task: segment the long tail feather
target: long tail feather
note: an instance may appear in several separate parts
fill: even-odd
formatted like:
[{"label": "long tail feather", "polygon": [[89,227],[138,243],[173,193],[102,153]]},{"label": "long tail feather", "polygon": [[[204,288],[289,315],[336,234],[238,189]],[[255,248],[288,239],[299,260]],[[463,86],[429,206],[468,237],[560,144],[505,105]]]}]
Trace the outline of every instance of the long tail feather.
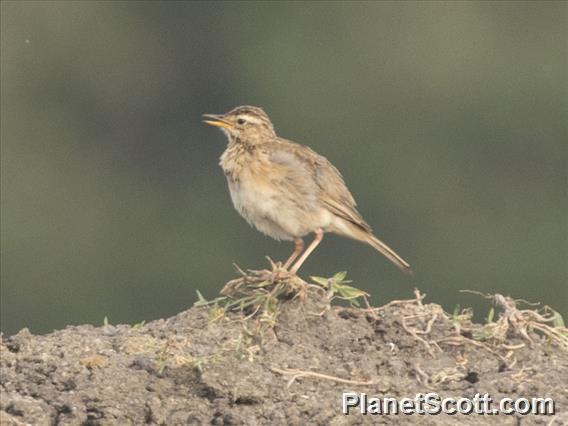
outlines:
[{"label": "long tail feather", "polygon": [[[408,262],[407,262],[386,244],[373,235],[373,234],[351,222],[344,221],[345,229],[341,230],[340,233],[347,236],[363,242],[366,242],[382,254],[398,267],[402,271],[406,274],[413,275],[413,272]],[[344,231],[348,230],[348,232]]]},{"label": "long tail feather", "polygon": [[371,234],[366,241],[374,248],[386,257],[400,269],[406,274],[413,275],[413,272],[409,264],[392,249],[387,245]]}]

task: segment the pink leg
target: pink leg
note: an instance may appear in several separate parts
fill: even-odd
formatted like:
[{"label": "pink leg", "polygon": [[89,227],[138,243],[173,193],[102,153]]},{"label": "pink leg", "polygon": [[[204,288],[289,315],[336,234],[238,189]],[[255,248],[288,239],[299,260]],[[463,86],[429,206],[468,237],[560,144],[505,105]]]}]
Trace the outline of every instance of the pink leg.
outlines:
[{"label": "pink leg", "polygon": [[283,266],[283,268],[287,270],[295,259],[300,255],[304,248],[304,243],[302,239],[298,238],[294,240],[295,244],[295,248],[294,251],[286,261]]},{"label": "pink leg", "polygon": [[315,238],[302,255],[294,265],[290,271],[291,275],[295,275],[305,261],[309,256],[312,253],[322,240],[324,234],[322,229],[317,229],[315,232]]}]

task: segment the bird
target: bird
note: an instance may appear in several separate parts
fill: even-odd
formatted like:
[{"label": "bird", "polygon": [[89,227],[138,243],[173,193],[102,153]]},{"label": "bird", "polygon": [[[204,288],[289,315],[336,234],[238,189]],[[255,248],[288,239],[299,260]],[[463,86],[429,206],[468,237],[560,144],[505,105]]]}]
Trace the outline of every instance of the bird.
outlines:
[{"label": "bird", "polygon": [[[390,247],[375,236],[371,228],[358,211],[357,205],[340,172],[329,160],[308,147],[278,136],[268,114],[260,107],[245,105],[239,106],[224,114],[203,114],[204,123],[219,128],[227,137],[228,143],[219,163],[226,177],[233,205],[242,217],[259,231],[274,239],[294,242],[294,250],[287,260],[280,266],[294,277],[306,260],[321,242],[325,233],[333,233],[369,244],[407,274],[413,274],[410,265]],[[314,238],[310,245],[305,249],[303,238],[312,233]]]}]

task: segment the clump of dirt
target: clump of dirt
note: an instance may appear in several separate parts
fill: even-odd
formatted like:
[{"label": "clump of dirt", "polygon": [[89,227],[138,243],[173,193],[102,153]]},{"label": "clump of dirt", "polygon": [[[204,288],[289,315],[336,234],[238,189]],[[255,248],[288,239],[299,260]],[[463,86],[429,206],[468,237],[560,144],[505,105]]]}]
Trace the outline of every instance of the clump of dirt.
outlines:
[{"label": "clump of dirt", "polygon": [[[321,292],[307,291],[300,297],[289,297],[279,303],[269,324],[257,312],[225,310],[217,304],[202,304],[170,318],[137,325],[74,326],[43,336],[32,335],[25,329],[1,342],[0,424],[87,424],[168,424],[258,425],[305,424],[338,425],[375,423],[434,424],[565,424],[568,404],[568,359],[566,329],[555,327],[550,315],[519,310],[510,298],[494,299],[503,311],[497,320],[484,325],[474,324],[468,311],[448,315],[438,304],[425,304],[423,295],[416,291],[414,299],[392,302],[380,308],[331,307]],[[493,399],[526,397],[552,397],[556,402],[556,414],[552,416],[423,415],[405,416],[363,416],[354,412],[348,416],[341,413],[342,393],[351,391],[379,397],[414,398],[417,393],[437,392],[441,397],[468,397],[488,393]]]}]

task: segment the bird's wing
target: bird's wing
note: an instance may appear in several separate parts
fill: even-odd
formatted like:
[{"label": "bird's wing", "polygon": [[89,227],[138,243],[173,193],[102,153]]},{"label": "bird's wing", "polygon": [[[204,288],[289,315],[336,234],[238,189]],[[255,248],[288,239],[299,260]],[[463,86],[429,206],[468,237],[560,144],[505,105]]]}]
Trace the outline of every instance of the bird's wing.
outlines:
[{"label": "bird's wing", "polygon": [[331,162],[308,147],[280,138],[272,142],[268,150],[271,161],[293,169],[305,171],[302,175],[312,179],[319,189],[319,199],[330,212],[358,226],[368,232],[372,232],[371,228],[364,220],[356,208],[356,202],[347,187],[339,171]]}]

